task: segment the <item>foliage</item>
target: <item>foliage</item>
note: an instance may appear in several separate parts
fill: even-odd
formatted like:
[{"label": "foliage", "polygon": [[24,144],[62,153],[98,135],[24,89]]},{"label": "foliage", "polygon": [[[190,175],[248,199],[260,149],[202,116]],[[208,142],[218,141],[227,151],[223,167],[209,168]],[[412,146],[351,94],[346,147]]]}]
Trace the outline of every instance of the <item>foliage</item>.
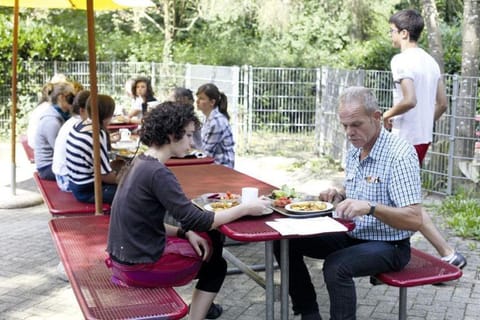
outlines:
[{"label": "foliage", "polygon": [[[418,0],[388,1],[346,0],[294,0],[290,1],[274,0],[181,0],[173,2],[175,6],[175,31],[173,49],[173,61],[180,63],[219,65],[243,65],[283,67],[312,67],[327,66],[350,69],[389,70],[389,60],[398,51],[392,48],[388,34],[388,17],[396,10],[407,7],[421,8],[422,3]],[[163,0],[155,0],[156,7],[144,9],[98,12],[95,17],[97,61],[161,62],[163,58],[164,34]],[[88,61],[85,10],[54,10],[20,9],[19,63],[31,61]],[[437,6],[442,19],[441,26],[445,55],[445,73],[459,73],[461,64],[461,21],[463,4],[461,0],[437,0]],[[12,9],[0,7],[0,61],[12,61]],[[11,72],[9,64],[2,64],[0,71],[0,86],[6,86]],[[18,96],[28,96],[28,90],[37,90],[40,88],[29,88],[28,81],[24,80]],[[38,70],[20,70],[25,79],[39,76]],[[290,118],[279,114],[270,116],[273,121],[288,122]],[[6,104],[2,101],[0,112],[5,113]],[[422,37],[422,47],[426,48],[426,37]],[[273,107],[266,101],[267,109]],[[22,101],[22,106],[30,104]]]},{"label": "foliage", "polygon": [[[51,60],[70,61],[83,59],[86,45],[82,43],[76,33],[68,31],[65,27],[49,23],[48,19],[41,18],[35,19],[29,15],[32,10],[25,10],[21,15],[19,19],[19,56],[18,54],[19,61],[33,60],[42,61]],[[0,21],[0,33],[2,36],[0,42],[0,58],[8,60],[11,60],[13,31],[12,28],[13,19],[11,14],[4,15]]]},{"label": "foliage", "polygon": [[389,70],[391,57],[397,53],[399,50],[392,47],[390,41],[384,38],[378,38],[360,42],[358,41],[354,42],[344,51],[340,55],[343,67],[348,68],[375,70]]},{"label": "foliage", "polygon": [[449,25],[443,23],[441,27],[442,33],[442,39],[444,51],[445,73],[450,74],[460,73],[461,67],[462,51],[461,53],[462,43],[462,31],[460,23],[458,21],[454,23]]},{"label": "foliage", "polygon": [[455,234],[467,238],[471,238],[476,240],[480,240],[480,200],[479,202],[480,195],[463,190],[461,190],[454,195],[447,197],[442,203],[440,207],[440,213],[444,215],[447,223],[453,230]]},{"label": "foliage", "polygon": [[[421,7],[421,1],[390,1],[342,0],[337,1],[323,0],[299,0],[286,2],[278,0],[261,1],[257,0],[232,1],[222,0],[196,1],[175,1],[175,19],[176,29],[173,49],[174,61],[180,63],[195,63],[219,65],[243,65],[291,67],[315,67],[322,65],[337,67],[388,70],[389,60],[395,52],[386,33],[388,17],[393,11],[407,7]],[[163,50],[163,1],[155,1],[156,6],[148,9],[96,13],[97,61],[161,61]],[[20,19],[20,60],[66,61],[87,60],[87,41],[85,12],[77,10],[42,10],[22,9]],[[439,0],[437,4],[440,15],[448,23],[442,23],[447,72],[452,73],[460,71],[459,18],[461,14],[462,4],[460,0],[451,1]],[[0,59],[11,59],[11,40],[12,9],[0,8]]]}]

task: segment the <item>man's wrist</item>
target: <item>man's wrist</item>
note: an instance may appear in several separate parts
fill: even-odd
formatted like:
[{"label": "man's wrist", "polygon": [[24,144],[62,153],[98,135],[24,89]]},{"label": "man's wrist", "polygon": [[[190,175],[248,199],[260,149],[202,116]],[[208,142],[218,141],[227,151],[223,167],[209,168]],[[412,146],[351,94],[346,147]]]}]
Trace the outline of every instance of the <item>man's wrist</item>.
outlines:
[{"label": "man's wrist", "polygon": [[368,213],[368,215],[373,216],[374,216],[375,211],[376,209],[377,203],[375,202],[369,202],[370,209]]},{"label": "man's wrist", "polygon": [[337,197],[341,198],[340,199],[340,201],[342,201],[346,199],[346,195],[345,193],[341,191],[337,191]]}]

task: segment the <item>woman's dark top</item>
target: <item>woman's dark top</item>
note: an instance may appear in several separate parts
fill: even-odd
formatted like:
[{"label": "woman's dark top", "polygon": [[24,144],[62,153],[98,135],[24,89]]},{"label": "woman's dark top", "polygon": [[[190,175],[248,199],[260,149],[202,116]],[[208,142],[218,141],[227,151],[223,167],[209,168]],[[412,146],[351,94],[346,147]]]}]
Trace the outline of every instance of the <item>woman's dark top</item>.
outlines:
[{"label": "woman's dark top", "polygon": [[108,239],[107,252],[114,256],[117,260],[127,263],[152,263],[158,260],[163,253],[166,239],[164,224],[164,218],[167,211],[180,222],[183,230],[208,231],[213,223],[214,213],[200,210],[192,204],[183,192],[176,178],[169,168],[154,158],[141,154],[133,161],[132,166],[118,187],[112,206],[111,213]]}]

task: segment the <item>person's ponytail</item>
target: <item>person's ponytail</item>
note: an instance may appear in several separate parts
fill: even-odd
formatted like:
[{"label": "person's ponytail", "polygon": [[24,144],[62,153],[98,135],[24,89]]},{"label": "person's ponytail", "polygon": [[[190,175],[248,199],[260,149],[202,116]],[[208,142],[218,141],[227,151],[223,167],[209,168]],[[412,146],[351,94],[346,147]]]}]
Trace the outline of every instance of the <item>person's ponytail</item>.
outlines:
[{"label": "person's ponytail", "polygon": [[230,120],[230,115],[229,115],[227,110],[228,106],[228,101],[226,95],[222,92],[219,93],[219,98],[217,102],[218,108],[221,113],[229,120]]}]

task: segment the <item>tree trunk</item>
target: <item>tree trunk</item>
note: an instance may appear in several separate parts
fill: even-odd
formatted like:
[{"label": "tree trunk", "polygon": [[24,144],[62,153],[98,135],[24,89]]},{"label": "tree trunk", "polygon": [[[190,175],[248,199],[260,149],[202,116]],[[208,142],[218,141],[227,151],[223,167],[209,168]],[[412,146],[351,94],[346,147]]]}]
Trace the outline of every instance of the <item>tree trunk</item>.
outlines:
[{"label": "tree trunk", "polygon": [[172,48],[175,30],[175,5],[174,0],[163,0],[164,24],[164,35],[163,58],[163,63],[168,64],[173,61],[172,54]]},{"label": "tree trunk", "polygon": [[423,0],[423,7],[425,23],[427,31],[428,43],[430,53],[438,63],[442,74],[444,73],[444,53],[443,49],[440,29],[438,23],[438,13],[436,5],[434,0]]},{"label": "tree trunk", "polygon": [[478,81],[479,71],[480,41],[479,37],[480,27],[479,17],[480,11],[480,0],[464,0],[464,6],[462,36],[462,62],[459,94],[457,107],[454,115],[456,119],[455,134],[455,156],[462,157],[473,158],[474,154],[475,134],[475,122],[474,118],[478,99],[478,89],[479,85]]}]

